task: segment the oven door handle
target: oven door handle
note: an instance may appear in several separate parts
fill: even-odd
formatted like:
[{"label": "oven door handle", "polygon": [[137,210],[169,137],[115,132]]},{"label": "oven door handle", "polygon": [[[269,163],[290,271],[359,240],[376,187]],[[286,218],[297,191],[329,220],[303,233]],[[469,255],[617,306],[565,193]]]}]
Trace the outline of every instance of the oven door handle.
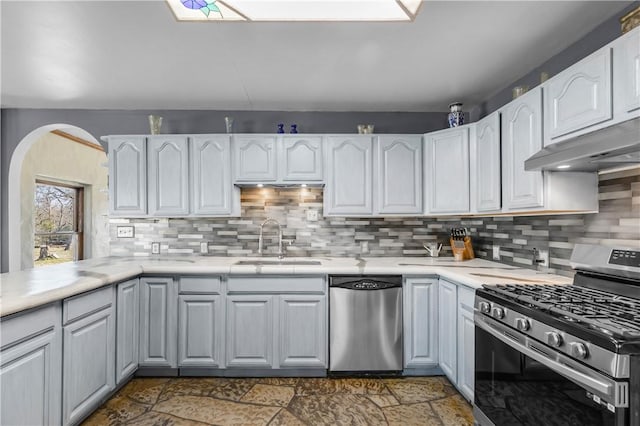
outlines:
[{"label": "oven door handle", "polygon": [[[613,396],[613,383],[609,383],[589,376],[573,369],[544,355],[540,352],[534,350],[510,338],[504,334],[505,330],[500,330],[502,328],[487,322],[491,319],[486,319],[476,313],[475,325],[481,328],[504,343],[513,348],[546,366],[552,370],[564,376],[590,391],[600,396],[611,400]],[[528,342],[529,338],[523,335],[523,339]]]}]

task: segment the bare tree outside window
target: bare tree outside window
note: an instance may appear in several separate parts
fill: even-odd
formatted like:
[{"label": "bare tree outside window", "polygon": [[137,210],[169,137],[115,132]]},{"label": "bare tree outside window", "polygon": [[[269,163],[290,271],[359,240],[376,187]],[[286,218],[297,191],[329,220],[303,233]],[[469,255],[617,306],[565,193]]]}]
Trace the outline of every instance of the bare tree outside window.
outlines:
[{"label": "bare tree outside window", "polygon": [[34,253],[34,266],[39,266],[82,259],[82,200],[83,192],[81,188],[37,180],[36,185],[34,214],[35,218]]}]

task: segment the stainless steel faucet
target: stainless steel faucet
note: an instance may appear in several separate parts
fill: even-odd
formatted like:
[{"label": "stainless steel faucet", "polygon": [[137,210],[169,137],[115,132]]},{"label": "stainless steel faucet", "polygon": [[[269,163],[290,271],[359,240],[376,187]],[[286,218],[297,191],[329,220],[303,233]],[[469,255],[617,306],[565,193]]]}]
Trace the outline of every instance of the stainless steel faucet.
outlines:
[{"label": "stainless steel faucet", "polygon": [[273,223],[278,226],[278,258],[280,259],[284,258],[282,232],[282,228],[279,222],[272,218],[268,218],[261,224],[260,229],[258,254],[262,255],[263,251],[263,230],[265,225],[269,223]]}]

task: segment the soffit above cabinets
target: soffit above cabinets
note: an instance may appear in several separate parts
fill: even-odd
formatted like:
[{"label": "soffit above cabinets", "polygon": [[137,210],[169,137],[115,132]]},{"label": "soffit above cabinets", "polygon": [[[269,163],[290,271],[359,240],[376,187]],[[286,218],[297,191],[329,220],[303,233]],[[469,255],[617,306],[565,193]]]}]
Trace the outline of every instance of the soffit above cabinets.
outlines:
[{"label": "soffit above cabinets", "polygon": [[273,110],[300,111],[445,111],[449,102],[460,101],[469,106],[482,101],[589,33],[600,23],[619,12],[632,2],[582,1],[560,2],[466,2],[430,1],[423,4],[414,22],[361,23],[311,22],[197,23],[177,22],[165,1],[95,1],[3,1],[1,10],[2,46],[1,107],[16,108]]}]

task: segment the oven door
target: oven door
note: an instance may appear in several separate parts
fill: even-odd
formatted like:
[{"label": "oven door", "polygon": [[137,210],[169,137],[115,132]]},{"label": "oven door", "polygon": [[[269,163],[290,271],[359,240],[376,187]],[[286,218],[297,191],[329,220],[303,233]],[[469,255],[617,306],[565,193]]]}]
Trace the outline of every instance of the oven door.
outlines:
[{"label": "oven door", "polygon": [[475,318],[475,377],[474,414],[476,423],[480,425],[512,426],[525,425],[537,426],[602,425],[629,426],[629,411],[627,407],[628,382],[619,382],[596,372],[550,349],[536,341],[476,311]]}]

